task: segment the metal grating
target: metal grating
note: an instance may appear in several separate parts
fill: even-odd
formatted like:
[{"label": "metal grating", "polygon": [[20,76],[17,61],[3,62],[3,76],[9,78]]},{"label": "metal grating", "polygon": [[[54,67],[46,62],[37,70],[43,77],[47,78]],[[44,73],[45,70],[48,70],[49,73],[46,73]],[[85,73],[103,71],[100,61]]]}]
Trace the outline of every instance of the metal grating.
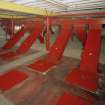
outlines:
[{"label": "metal grating", "polygon": [[25,6],[34,7],[38,7],[43,8],[49,11],[53,12],[62,13],[66,13],[71,12],[69,13],[76,12],[87,11],[87,12],[91,11],[89,12],[94,11],[96,12],[99,11],[97,12],[101,11],[105,11],[105,0],[4,0],[6,1],[15,3],[24,5]]}]

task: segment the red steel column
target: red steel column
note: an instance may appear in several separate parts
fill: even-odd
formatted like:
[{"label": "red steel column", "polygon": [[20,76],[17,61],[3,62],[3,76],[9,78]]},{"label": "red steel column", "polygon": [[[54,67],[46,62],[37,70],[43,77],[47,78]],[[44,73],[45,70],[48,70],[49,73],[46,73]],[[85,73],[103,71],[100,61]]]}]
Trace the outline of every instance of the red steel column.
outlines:
[{"label": "red steel column", "polygon": [[86,44],[83,55],[82,54],[82,59],[80,69],[86,72],[88,72],[92,73],[97,74],[97,71],[98,67],[96,66],[98,66],[100,51],[100,47],[101,41],[100,43],[101,37],[101,25],[99,24],[89,24],[89,29],[88,36]]},{"label": "red steel column", "polygon": [[46,49],[49,50],[50,46],[50,29],[49,31],[50,25],[50,21],[49,17],[47,17],[46,22],[47,29],[46,36]]},{"label": "red steel column", "polygon": [[82,88],[87,89],[92,91],[96,91],[98,87],[98,85],[99,75],[97,70],[98,70],[99,57],[100,51],[100,46],[101,42],[100,44],[101,32],[101,25],[97,23],[89,23],[89,31],[87,36],[87,40],[85,45],[84,50],[82,54],[80,65],[80,67],[73,70],[71,71],[66,80],[67,82]]},{"label": "red steel column", "polygon": [[75,26],[74,24],[74,29],[77,34],[77,36],[80,40],[82,43],[84,47],[85,45],[85,44],[87,37],[87,33],[86,24],[76,24]]},{"label": "red steel column", "polygon": [[11,33],[12,33],[11,38],[13,37],[14,33],[14,21],[12,17],[11,26],[12,24]]}]

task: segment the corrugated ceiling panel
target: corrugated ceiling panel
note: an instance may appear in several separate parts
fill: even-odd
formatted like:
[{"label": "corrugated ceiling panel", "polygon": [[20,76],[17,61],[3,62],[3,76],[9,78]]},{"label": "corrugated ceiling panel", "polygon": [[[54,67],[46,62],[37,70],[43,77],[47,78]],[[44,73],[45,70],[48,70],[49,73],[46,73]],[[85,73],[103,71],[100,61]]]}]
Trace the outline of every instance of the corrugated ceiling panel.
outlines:
[{"label": "corrugated ceiling panel", "polygon": [[86,10],[90,10],[90,11],[92,10],[105,9],[105,0],[4,0],[6,1],[13,2],[15,3],[25,5],[23,6],[38,7],[43,8],[49,10],[47,11],[58,12],[64,12],[62,11],[67,12],[73,12]]}]

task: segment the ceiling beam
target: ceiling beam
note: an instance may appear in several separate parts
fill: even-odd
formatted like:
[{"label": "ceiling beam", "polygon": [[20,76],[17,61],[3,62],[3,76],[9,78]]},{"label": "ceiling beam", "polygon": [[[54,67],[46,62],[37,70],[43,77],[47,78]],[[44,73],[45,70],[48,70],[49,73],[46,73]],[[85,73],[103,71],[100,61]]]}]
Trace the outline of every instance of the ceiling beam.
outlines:
[{"label": "ceiling beam", "polygon": [[[30,18],[26,16],[21,16],[19,15],[18,17],[17,15],[12,15],[11,13],[9,16],[8,14],[0,14],[0,18],[4,18],[4,19],[26,19],[26,18]],[[30,17],[31,17],[31,16]]]},{"label": "ceiling beam", "polygon": [[33,7],[27,7],[19,4],[8,2],[1,0],[0,1],[0,9],[2,10],[13,11],[23,13],[35,15],[40,15],[44,16],[48,15],[51,16],[55,16],[56,14],[57,13],[47,11],[44,9],[42,9],[37,7],[31,8]]}]

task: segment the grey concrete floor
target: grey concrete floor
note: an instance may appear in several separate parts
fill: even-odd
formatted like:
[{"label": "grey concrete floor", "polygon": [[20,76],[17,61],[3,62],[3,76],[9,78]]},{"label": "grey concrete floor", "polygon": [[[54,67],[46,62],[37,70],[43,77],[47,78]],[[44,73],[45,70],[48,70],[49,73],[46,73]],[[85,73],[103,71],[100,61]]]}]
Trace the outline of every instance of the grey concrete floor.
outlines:
[{"label": "grey concrete floor", "polygon": [[0,105],[13,105],[10,101],[5,98],[1,93],[0,95]]},{"label": "grey concrete floor", "polygon": [[[61,95],[66,91],[70,94],[72,94],[78,96],[84,100],[88,100],[88,97],[93,97],[94,101],[94,105],[99,105],[101,104],[97,104],[101,102],[102,103],[101,105],[105,105],[105,101],[103,97],[102,98],[94,93],[89,92],[89,90],[85,90],[82,88],[74,86],[71,84],[67,84],[65,81],[66,78],[69,72],[70,73],[74,68],[78,67],[80,61],[77,59],[72,58],[68,57],[63,57],[57,65],[50,69],[50,71],[46,74],[42,74],[34,71],[24,65],[17,68],[16,69],[25,73],[28,75],[28,78],[24,81],[19,84],[18,84],[9,90],[7,91],[1,91],[2,96],[3,94],[4,99],[2,99],[1,103],[5,102],[5,100],[9,102],[7,105],[11,105],[11,103],[14,105],[56,105]],[[2,104],[0,104],[0,105],[4,105]],[[98,97],[98,102],[97,100]]]}]

